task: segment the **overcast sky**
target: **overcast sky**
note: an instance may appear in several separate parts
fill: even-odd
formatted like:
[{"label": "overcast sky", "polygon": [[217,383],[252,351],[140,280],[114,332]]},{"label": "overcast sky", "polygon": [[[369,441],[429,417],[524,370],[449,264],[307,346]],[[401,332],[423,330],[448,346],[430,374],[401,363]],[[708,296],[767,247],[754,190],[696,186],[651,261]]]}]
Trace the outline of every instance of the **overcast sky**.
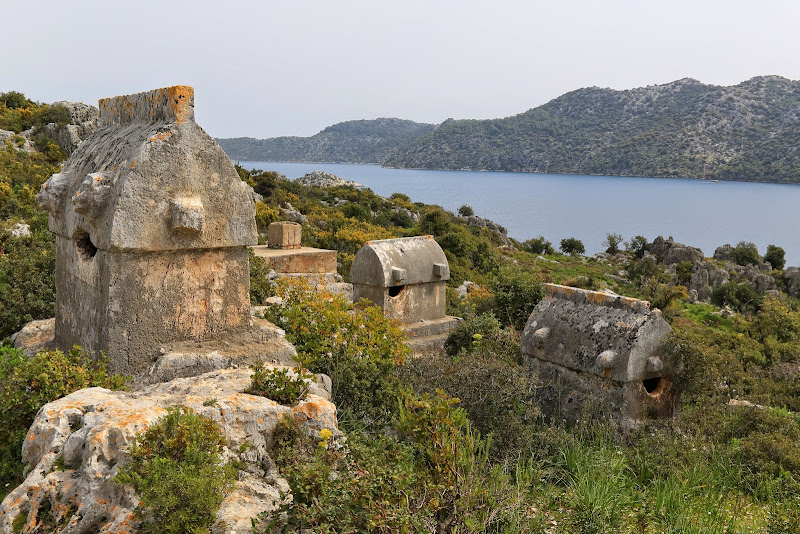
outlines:
[{"label": "overcast sky", "polygon": [[143,1],[5,1],[2,9],[4,46],[0,68],[0,91],[18,90],[37,101],[73,100],[96,105],[99,98],[178,84],[194,85],[197,122],[216,137],[310,135],[331,124],[345,120],[393,116],[436,124],[447,118],[493,118],[517,114],[579,87],[596,86],[624,89],[667,82],[687,76],[718,85],[732,85],[758,75],[773,74],[800,80],[800,1],[796,0],[589,0],[469,1],[289,0]]}]

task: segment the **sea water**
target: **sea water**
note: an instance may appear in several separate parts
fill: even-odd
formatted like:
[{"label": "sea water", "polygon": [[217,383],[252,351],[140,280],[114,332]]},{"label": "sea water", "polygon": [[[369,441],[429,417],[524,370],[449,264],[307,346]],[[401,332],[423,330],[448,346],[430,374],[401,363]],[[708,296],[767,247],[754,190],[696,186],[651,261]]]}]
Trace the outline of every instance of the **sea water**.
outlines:
[{"label": "sea water", "polygon": [[747,241],[755,243],[762,255],[769,243],[785,248],[787,265],[800,265],[800,185],[679,179],[491,172],[393,169],[378,166],[327,163],[239,162],[246,168],[278,171],[294,179],[314,170],[322,170],[362,184],[383,197],[396,192],[407,194],[413,201],[439,205],[454,212],[464,204],[472,207],[476,215],[490,219],[508,228],[509,236],[522,241],[542,234],[558,248],[559,240],[574,236],[584,242],[588,255],[600,251],[607,233],[619,233],[626,239],[641,234],[651,241],[659,235],[701,248],[706,256],[712,256],[717,245]]}]

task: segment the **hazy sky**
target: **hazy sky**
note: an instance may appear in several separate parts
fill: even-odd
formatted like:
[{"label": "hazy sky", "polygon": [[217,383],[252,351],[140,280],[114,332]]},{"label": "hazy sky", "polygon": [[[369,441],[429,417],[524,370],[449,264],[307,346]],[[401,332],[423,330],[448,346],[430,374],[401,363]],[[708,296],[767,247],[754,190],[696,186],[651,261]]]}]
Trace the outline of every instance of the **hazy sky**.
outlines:
[{"label": "hazy sky", "polygon": [[342,120],[394,116],[434,124],[448,118],[491,118],[517,114],[576,88],[594,86],[624,89],[692,77],[709,84],[732,85],[757,75],[772,74],[800,80],[800,2],[796,0],[643,0],[417,1],[302,1],[145,1],[23,0],[3,2],[3,49],[0,65],[0,91],[17,90],[38,101],[70,100],[96,104],[99,98],[178,84],[194,85],[197,121],[216,137],[309,135]]}]

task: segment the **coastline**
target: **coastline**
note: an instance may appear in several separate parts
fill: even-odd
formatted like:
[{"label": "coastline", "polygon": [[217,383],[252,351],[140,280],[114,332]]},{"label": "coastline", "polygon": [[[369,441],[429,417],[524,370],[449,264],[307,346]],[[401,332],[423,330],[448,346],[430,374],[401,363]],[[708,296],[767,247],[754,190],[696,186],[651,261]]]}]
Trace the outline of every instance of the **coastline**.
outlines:
[{"label": "coastline", "polygon": [[[513,170],[460,168],[461,169],[412,167],[401,167],[389,166],[379,163],[340,161],[292,160],[280,160],[273,163],[332,164],[375,166],[386,169],[428,171],[439,171],[450,172],[454,171],[473,172],[491,172],[515,174],[581,176],[608,177],[646,179],[666,179],[691,180],[711,183],[720,182],[730,182],[785,185],[796,186],[800,185],[800,180],[794,182],[790,181],[761,180],[722,178],[708,178],[681,176],[646,176],[626,174],[605,174],[558,172],[524,171]],[[249,162],[261,162],[266,160],[231,159],[234,163]]]}]

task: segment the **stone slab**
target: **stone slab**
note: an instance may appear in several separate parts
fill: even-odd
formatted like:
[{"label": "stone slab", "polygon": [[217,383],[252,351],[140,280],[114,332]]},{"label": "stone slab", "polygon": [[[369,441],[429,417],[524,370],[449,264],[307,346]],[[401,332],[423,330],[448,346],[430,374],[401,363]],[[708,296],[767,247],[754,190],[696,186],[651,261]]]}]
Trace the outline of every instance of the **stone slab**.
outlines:
[{"label": "stone slab", "polygon": [[267,261],[269,267],[277,273],[337,273],[336,251],[306,247],[291,250],[273,249],[266,245],[250,247],[256,256],[263,258]]}]

